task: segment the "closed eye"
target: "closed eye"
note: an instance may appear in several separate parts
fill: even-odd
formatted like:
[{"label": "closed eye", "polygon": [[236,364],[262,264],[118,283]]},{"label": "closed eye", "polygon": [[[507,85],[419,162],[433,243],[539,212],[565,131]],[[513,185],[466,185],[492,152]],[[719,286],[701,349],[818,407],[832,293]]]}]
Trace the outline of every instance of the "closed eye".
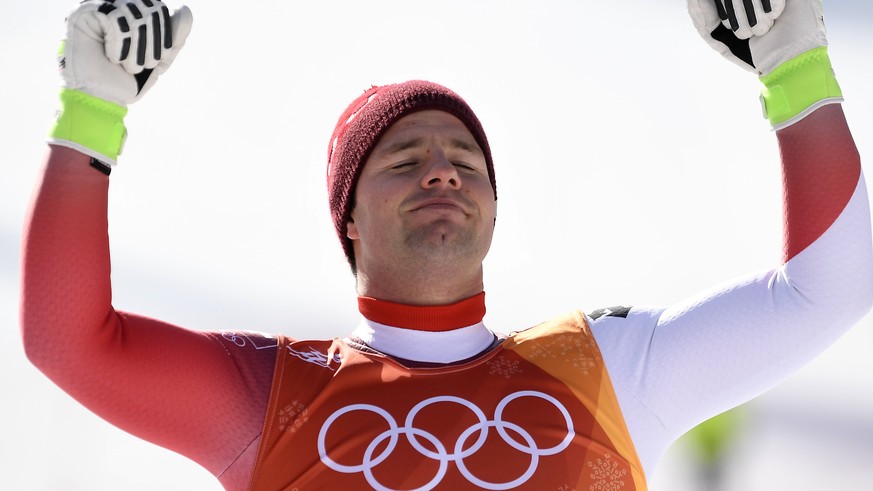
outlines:
[{"label": "closed eye", "polygon": [[411,161],[407,161],[409,162],[402,162],[392,165],[391,168],[393,170],[405,170],[415,165],[416,165],[417,162]]},{"label": "closed eye", "polygon": [[451,162],[453,166],[467,172],[478,172],[478,168],[472,164],[462,161]]}]

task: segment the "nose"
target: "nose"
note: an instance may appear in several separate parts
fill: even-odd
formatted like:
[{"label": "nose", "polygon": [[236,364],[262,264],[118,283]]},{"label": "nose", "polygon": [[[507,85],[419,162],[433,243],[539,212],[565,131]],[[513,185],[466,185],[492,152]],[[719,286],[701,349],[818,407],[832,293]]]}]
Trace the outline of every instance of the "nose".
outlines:
[{"label": "nose", "polygon": [[424,189],[441,188],[459,189],[461,186],[461,180],[456,167],[452,163],[448,161],[443,152],[434,152],[429,160],[422,178],[421,184]]}]

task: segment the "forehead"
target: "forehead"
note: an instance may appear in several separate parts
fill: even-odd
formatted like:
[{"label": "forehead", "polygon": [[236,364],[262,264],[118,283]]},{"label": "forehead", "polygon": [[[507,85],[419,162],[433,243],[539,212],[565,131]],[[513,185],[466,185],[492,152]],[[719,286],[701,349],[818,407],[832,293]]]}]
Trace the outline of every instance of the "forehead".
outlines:
[{"label": "forehead", "polygon": [[472,143],[476,143],[472,134],[461,120],[452,114],[438,110],[424,110],[407,115],[394,122],[377,142],[372,153],[377,153],[379,149],[400,140],[427,136],[469,139]]}]

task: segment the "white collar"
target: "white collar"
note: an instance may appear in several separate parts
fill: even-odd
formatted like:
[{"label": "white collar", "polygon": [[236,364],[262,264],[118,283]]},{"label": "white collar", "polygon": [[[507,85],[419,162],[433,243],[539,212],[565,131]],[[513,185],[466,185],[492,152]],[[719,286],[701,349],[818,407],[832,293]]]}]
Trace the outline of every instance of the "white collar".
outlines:
[{"label": "white collar", "polygon": [[377,351],[395,357],[418,362],[449,363],[471,358],[485,350],[495,341],[495,335],[482,322],[469,326],[442,332],[433,332],[387,326],[362,317],[360,322],[351,335]]}]

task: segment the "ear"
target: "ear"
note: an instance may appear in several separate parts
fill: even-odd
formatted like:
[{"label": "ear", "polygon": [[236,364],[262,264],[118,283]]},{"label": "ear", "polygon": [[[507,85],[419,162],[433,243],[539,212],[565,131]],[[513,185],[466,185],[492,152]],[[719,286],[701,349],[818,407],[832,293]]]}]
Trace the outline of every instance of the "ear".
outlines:
[{"label": "ear", "polygon": [[359,240],[360,238],[355,222],[351,219],[347,224],[347,228],[346,235],[350,240]]}]

